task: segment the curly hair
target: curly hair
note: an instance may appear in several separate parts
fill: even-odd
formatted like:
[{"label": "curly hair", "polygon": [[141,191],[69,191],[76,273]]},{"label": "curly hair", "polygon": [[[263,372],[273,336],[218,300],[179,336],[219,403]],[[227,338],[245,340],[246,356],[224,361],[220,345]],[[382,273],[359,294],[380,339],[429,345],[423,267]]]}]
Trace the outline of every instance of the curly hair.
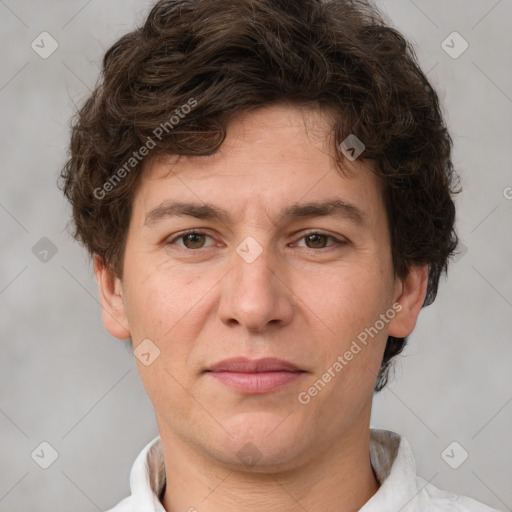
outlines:
[{"label": "curly hair", "polygon": [[[452,141],[443,119],[437,95],[419,65],[412,45],[384,20],[378,9],[367,0],[161,0],[155,5],[142,26],[120,38],[105,54],[98,84],[72,121],[69,157],[61,173],[63,192],[72,205],[75,238],[83,243],[91,255],[98,254],[117,276],[122,277],[122,264],[133,198],[145,165],[162,154],[208,155],[217,151],[225,139],[228,123],[238,113],[279,102],[325,109],[337,114],[333,128],[336,158],[341,164],[345,156],[337,148],[351,133],[364,142],[365,149],[360,158],[373,160],[382,185],[390,229],[392,258],[395,275],[404,278],[414,265],[428,265],[428,283],[424,306],[431,304],[436,297],[439,280],[457,246],[454,201],[457,178],[451,159]],[[402,351],[408,339],[389,336],[375,387],[376,392],[386,386],[391,359]]]}]

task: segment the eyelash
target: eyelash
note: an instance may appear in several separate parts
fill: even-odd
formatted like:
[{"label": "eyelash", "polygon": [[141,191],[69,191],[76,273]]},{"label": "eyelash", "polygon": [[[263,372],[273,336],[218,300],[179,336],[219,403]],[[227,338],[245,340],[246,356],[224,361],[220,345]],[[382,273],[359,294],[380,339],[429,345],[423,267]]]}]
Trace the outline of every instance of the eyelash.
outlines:
[{"label": "eyelash", "polygon": [[[321,232],[317,231],[312,231],[304,234],[299,240],[302,240],[312,235],[317,235],[324,236],[330,239],[334,240],[334,243],[325,247],[317,248],[303,247],[306,249],[317,252],[323,250],[327,250],[336,245],[346,245],[348,242],[345,240],[340,240],[333,236],[326,233]],[[174,245],[176,241],[184,238],[191,234],[200,235],[204,235],[208,237],[213,238],[208,234],[204,232],[196,230],[190,230],[180,234],[167,242],[166,241],[166,245]],[[208,247],[203,247],[195,249],[191,249],[184,246],[177,246],[188,252],[197,251]]]}]

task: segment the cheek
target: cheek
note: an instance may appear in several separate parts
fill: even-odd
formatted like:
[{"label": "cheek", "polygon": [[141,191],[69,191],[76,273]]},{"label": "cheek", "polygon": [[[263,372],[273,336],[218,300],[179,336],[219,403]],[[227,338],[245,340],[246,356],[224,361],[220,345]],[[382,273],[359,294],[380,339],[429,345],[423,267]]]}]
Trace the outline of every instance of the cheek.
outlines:
[{"label": "cheek", "polygon": [[[182,387],[188,388],[192,385],[189,361],[201,324],[197,316],[200,311],[200,291],[204,295],[206,289],[202,285],[196,286],[200,289],[195,291],[192,281],[177,270],[149,263],[139,266],[139,270],[132,267],[129,275],[133,278],[126,286],[126,296],[127,314],[135,350],[142,340],[149,339],[157,346],[160,352],[157,358],[148,366],[137,360],[137,366],[144,388],[156,408],[163,409],[171,394],[174,398],[173,403],[186,403],[187,396]],[[144,271],[144,268],[153,268],[152,272]],[[176,413],[171,410],[170,417]]]},{"label": "cheek", "polygon": [[167,261],[157,261],[148,259],[144,262],[141,257],[129,270],[126,274],[131,276],[131,280],[127,285],[127,312],[132,338],[136,341],[148,338],[166,349],[162,356],[169,354],[173,361],[186,359],[205,321],[208,305],[208,297],[218,279],[218,275],[206,275],[198,270],[194,272],[187,271],[180,265],[172,265]]},{"label": "cheek", "polygon": [[317,275],[314,281],[302,281],[295,291],[298,297],[303,297],[306,305],[310,310],[310,314],[317,316],[319,321],[323,320],[328,328],[335,333],[354,334],[357,330],[368,326],[369,322],[374,323],[380,313],[384,313],[388,306],[386,297],[390,294],[382,274],[377,267],[363,266],[352,266],[339,269],[327,275]]},{"label": "cheek", "polygon": [[[315,287],[301,290],[302,296],[307,298],[306,310],[308,315],[315,324],[315,331],[321,331],[327,334],[317,338],[320,372],[327,371],[341,357],[342,370],[336,376],[334,384],[324,396],[326,400],[331,393],[336,396],[336,400],[351,400],[348,395],[353,395],[353,399],[372,392],[373,384],[370,374],[377,376],[387,338],[388,323],[375,332],[375,325],[390,306],[386,298],[389,293],[387,282],[390,278],[384,278],[379,266],[364,265],[360,267],[354,266],[327,279],[319,281]],[[382,327],[380,323],[376,327]]]},{"label": "cheek", "polygon": [[125,267],[125,276],[130,276],[124,285],[126,311],[133,339],[144,337],[158,340],[176,324],[187,309],[187,301],[189,297],[186,292],[186,284],[180,281],[180,273],[169,269],[165,269],[163,265],[155,265],[156,262],[133,258],[133,262],[127,261]]}]

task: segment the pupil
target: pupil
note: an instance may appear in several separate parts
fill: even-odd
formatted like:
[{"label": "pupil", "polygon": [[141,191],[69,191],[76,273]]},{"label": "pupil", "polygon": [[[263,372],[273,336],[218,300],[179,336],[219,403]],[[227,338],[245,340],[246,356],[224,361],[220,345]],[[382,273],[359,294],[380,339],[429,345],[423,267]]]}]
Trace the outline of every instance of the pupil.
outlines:
[{"label": "pupil", "polygon": [[326,237],[323,235],[309,235],[308,240],[309,238],[309,241],[313,242],[314,245],[317,246],[319,241],[320,241],[320,244],[323,248],[323,244],[321,242],[323,237],[324,238]]},{"label": "pupil", "polygon": [[194,247],[197,244],[201,245],[201,239],[202,235],[196,233],[192,233],[187,236],[187,241],[191,243]]}]

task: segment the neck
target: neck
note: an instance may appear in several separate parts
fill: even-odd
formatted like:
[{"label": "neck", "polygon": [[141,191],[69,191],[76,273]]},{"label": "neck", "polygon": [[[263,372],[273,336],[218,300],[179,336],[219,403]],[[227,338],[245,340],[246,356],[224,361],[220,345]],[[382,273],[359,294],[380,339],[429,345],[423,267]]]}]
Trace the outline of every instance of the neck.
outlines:
[{"label": "neck", "polygon": [[162,503],[167,512],[187,511],[192,512],[233,512],[243,510],[249,512],[259,512],[263,509],[270,512],[289,512],[299,510],[317,511],[330,510],[357,511],[377,492],[379,485],[370,463],[369,454],[369,425],[364,429],[360,428],[345,435],[323,452],[315,452],[313,459],[296,465],[290,469],[259,472],[253,470],[228,468],[192,449],[179,438],[164,430],[160,430],[165,460],[167,483]]}]

